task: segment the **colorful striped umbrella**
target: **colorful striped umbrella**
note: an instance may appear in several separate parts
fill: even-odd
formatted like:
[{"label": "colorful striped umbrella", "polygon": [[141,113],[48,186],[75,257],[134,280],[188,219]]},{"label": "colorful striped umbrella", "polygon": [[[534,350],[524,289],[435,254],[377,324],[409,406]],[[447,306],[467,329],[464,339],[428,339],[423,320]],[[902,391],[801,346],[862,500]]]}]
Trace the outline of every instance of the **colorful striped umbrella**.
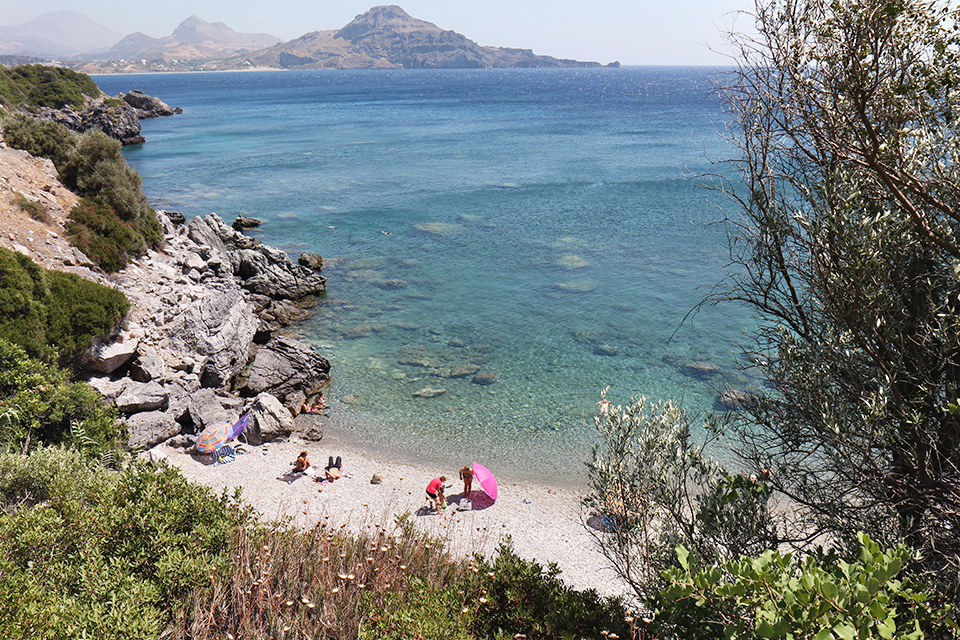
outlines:
[{"label": "colorful striped umbrella", "polygon": [[473,465],[474,474],[482,489],[495,501],[497,498],[498,489],[497,482],[491,471],[481,464],[474,462]]},{"label": "colorful striped umbrella", "polygon": [[231,439],[236,438],[239,434],[243,432],[248,425],[249,421],[249,412],[241,417],[231,428],[230,433],[228,440]]},{"label": "colorful striped umbrella", "polygon": [[196,445],[199,452],[206,453],[210,453],[214,451],[231,438],[230,432],[232,427],[229,423],[223,422],[217,422],[205,428],[198,438]]}]

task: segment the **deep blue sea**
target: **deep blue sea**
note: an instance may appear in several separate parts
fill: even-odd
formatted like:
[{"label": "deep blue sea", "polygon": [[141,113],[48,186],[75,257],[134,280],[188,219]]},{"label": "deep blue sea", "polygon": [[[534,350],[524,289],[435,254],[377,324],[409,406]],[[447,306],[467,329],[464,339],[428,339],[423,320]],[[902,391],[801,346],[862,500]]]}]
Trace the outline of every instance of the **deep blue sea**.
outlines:
[{"label": "deep blue sea", "polygon": [[[181,115],[142,122],[146,144],[123,152],[144,178],[144,190],[154,206],[194,216],[216,212],[229,223],[239,214],[262,219],[265,224],[250,234],[291,253],[314,252],[324,256],[327,294],[295,331],[331,361],[333,380],[326,393],[333,405],[328,427],[366,447],[440,461],[452,470],[472,459],[518,477],[582,479],[594,436],[593,417],[602,388],[617,403],[639,393],[653,399],[678,399],[697,415],[713,409],[718,389],[757,386],[737,365],[751,316],[733,304],[710,307],[681,321],[723,276],[727,237],[718,221],[728,203],[699,176],[724,169],[715,163],[733,155],[722,137],[722,108],[713,88],[719,73],[708,68],[630,67],[617,69],[387,70],[97,76],[96,81],[108,95],[139,89],[185,111]],[[704,380],[684,374],[684,364],[715,363],[721,372]],[[477,384],[474,371],[494,379],[493,384]],[[424,388],[444,392],[433,397],[416,397]]]}]

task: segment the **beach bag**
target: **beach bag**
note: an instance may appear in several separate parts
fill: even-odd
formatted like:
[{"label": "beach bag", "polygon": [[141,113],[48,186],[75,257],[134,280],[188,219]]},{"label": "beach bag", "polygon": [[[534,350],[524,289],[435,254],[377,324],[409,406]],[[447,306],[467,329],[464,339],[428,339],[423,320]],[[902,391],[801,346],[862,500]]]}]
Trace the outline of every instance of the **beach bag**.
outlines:
[{"label": "beach bag", "polygon": [[462,498],[459,503],[459,510],[464,511],[468,511],[472,510],[472,503],[468,498]]}]

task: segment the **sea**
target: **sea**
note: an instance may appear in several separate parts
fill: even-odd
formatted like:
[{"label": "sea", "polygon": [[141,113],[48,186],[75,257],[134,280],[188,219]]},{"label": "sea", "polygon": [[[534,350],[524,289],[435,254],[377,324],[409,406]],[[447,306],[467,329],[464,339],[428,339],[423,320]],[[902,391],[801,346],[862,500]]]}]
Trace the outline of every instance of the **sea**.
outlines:
[{"label": "sea", "polygon": [[748,390],[763,384],[743,365],[754,321],[747,310],[732,303],[698,306],[723,279],[728,253],[723,217],[737,215],[733,203],[715,188],[731,169],[726,117],[717,89],[726,79],[726,70],[702,67],[623,67],[572,69],[282,71],[94,76],[101,89],[110,95],[138,89],[183,109],[183,114],[141,122],[146,144],[123,149],[152,205],[191,217],[216,213],[229,223],[239,214],[264,221],[251,235],[290,254],[317,253],[324,259],[327,288],[305,320],[290,328],[331,362],[332,383],[323,391],[332,408],[318,420],[341,441],[386,455],[424,461],[451,472],[468,462],[479,461],[497,473],[532,481],[582,484],[597,436],[595,420],[602,391],[616,406],[637,397],[682,403],[698,431],[724,389]]}]

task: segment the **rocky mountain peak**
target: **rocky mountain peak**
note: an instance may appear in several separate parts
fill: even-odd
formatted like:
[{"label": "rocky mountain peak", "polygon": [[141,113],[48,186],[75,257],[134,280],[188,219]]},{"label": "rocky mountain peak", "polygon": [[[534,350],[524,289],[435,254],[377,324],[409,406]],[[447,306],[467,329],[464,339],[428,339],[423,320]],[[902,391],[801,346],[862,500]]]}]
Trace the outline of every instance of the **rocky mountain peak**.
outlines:
[{"label": "rocky mountain peak", "polygon": [[360,15],[336,33],[334,37],[349,40],[353,40],[385,31],[397,32],[420,31],[441,31],[436,25],[412,17],[400,7],[395,5],[376,6]]}]

